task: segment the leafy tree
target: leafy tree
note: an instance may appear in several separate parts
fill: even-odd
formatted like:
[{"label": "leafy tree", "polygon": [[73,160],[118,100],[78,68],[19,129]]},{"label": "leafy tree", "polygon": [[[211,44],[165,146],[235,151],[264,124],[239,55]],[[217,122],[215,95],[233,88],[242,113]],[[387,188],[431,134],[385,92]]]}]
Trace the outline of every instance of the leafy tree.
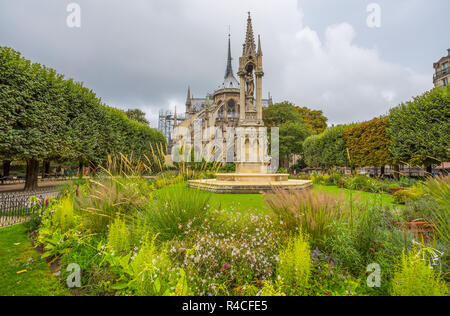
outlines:
[{"label": "leafy tree", "polygon": [[327,119],[321,115],[323,112],[310,110],[306,108],[300,108],[286,101],[284,102],[272,105],[265,109],[263,113],[263,118],[266,126],[271,127],[280,127],[280,157],[282,160],[283,167],[288,167],[290,159],[293,155],[303,156],[303,143],[305,139],[323,128],[323,122],[325,122],[325,128]]},{"label": "leafy tree", "polygon": [[287,167],[292,156],[293,155],[299,155],[303,154],[303,144],[304,140],[312,134],[312,133],[307,126],[300,122],[289,122],[281,125],[279,133],[280,139],[280,158],[284,157],[285,161],[285,166]]},{"label": "leafy tree", "polygon": [[151,145],[162,144],[165,149],[165,140],[162,134],[146,125],[130,119],[124,112],[104,105],[93,91],[70,79],[66,79],[54,70],[25,59],[17,52],[10,48],[0,47],[0,159],[4,161],[23,160],[27,162],[27,169],[25,190],[36,190],[40,161],[44,161],[44,170],[50,160],[88,162],[94,165],[106,161],[108,155],[116,153],[135,154],[140,158],[145,156],[152,157]]},{"label": "leafy tree", "polygon": [[145,115],[146,115],[142,110],[138,109],[130,109],[125,112],[128,118],[139,122],[145,125],[150,125],[150,122],[146,119]]},{"label": "leafy tree", "polygon": [[266,126],[271,127],[277,127],[281,130],[279,132],[280,140],[280,157],[282,165],[287,168],[289,167],[290,158],[294,155],[303,155],[303,141],[312,134],[312,133],[304,123],[302,117],[293,104],[289,102],[284,102],[282,103],[274,104],[265,109],[263,113],[263,118]]},{"label": "leafy tree", "polygon": [[305,161],[309,167],[323,167],[327,168],[336,166],[341,167],[346,167],[350,166],[344,136],[345,130],[353,125],[338,125],[340,126],[333,127],[327,130],[323,133],[319,135],[314,135],[306,139],[303,145],[305,157]]},{"label": "leafy tree", "polygon": [[266,126],[271,127],[279,127],[284,124],[288,122],[302,122],[302,117],[299,112],[295,110],[295,106],[291,103],[286,101],[285,102],[274,104],[264,109],[263,114],[263,119]]},{"label": "leafy tree", "polygon": [[322,133],[327,127],[327,123],[328,119],[324,116],[322,111],[314,110],[304,107],[298,107],[291,103],[287,101],[275,104],[274,104],[265,109],[263,113],[263,118],[266,125],[271,127],[275,126],[279,127],[283,124],[289,122],[301,122],[307,126],[313,133],[318,134]]},{"label": "leafy tree", "polygon": [[450,86],[436,88],[417,97],[390,110],[389,119],[389,133],[391,140],[391,152],[396,160],[414,165],[425,165],[430,173],[432,164],[450,160],[449,150],[450,146]]},{"label": "leafy tree", "polygon": [[303,123],[312,131],[316,134],[319,134],[325,131],[327,127],[327,123],[328,119],[323,115],[323,111],[317,110],[312,110],[306,107],[296,107],[295,110],[297,112],[301,115]]},{"label": "leafy tree", "polygon": [[324,166],[322,162],[323,161],[322,157],[322,153],[324,148],[324,144],[323,142],[322,135],[314,135],[309,137],[305,140],[303,145],[305,160],[307,166],[315,168],[319,168]]},{"label": "leafy tree", "polygon": [[345,132],[345,139],[351,160],[351,165],[355,167],[364,167],[368,166],[381,167],[383,168],[388,165],[393,165],[395,162],[394,158],[390,152],[391,140],[388,133],[388,118],[384,117],[385,118],[376,118],[370,121],[359,124],[348,128]]}]

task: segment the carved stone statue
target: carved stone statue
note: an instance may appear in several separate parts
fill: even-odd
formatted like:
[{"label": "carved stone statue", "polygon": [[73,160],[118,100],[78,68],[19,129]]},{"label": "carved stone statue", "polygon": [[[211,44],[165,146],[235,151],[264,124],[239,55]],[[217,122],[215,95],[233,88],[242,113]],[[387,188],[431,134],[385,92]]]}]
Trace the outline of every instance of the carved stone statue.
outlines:
[{"label": "carved stone statue", "polygon": [[248,72],[246,76],[246,81],[247,91],[246,96],[248,97],[252,97],[253,99],[254,93],[254,79],[253,74],[252,72]]}]

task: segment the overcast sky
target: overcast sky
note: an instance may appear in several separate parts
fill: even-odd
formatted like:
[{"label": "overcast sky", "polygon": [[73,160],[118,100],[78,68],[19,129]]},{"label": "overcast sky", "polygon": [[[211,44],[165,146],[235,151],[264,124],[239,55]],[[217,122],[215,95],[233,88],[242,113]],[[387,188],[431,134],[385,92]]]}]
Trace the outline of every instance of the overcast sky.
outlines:
[{"label": "overcast sky", "polygon": [[[235,73],[244,38],[248,10],[252,13],[255,34],[261,34],[265,73],[263,85],[264,95],[271,92],[275,102],[289,100],[297,105],[323,110],[332,124],[366,120],[385,114],[392,107],[432,88],[433,63],[445,55],[450,47],[449,22],[450,1],[446,0],[390,0],[376,1],[354,0],[163,0],[80,0],[76,1],[54,0],[0,0],[0,45],[12,47],[29,59],[47,65],[93,89],[105,103],[121,108],[141,108],[156,128],[159,109],[183,111],[188,84],[196,97],[202,97],[211,92],[222,82],[226,67],[227,35],[231,26],[233,63]],[[67,4],[77,2],[81,8],[81,28],[68,28],[66,21],[68,15]],[[381,6],[381,28],[370,28],[367,24],[367,5],[375,2]]]}]

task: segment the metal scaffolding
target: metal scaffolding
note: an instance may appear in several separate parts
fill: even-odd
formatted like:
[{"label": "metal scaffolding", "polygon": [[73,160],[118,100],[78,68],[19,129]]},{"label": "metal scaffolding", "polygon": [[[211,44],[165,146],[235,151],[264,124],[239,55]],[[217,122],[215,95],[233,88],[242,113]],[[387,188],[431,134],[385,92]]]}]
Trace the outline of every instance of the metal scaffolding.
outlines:
[{"label": "metal scaffolding", "polygon": [[[174,112],[161,110],[159,113],[158,130],[161,131],[166,139],[168,146],[169,153],[172,146],[172,136],[174,128],[175,118]],[[176,120],[178,125],[184,121],[185,121],[185,115],[181,115],[177,114]]]}]

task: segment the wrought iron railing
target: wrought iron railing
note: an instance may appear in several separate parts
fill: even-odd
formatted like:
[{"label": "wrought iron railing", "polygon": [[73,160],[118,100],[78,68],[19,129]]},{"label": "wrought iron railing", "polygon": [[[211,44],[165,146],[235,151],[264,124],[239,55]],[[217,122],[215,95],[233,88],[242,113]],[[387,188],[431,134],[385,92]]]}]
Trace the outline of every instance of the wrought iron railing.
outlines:
[{"label": "wrought iron railing", "polygon": [[56,196],[59,194],[56,190],[46,191],[24,192],[4,193],[0,193],[0,228],[20,223],[27,221],[32,212],[37,210],[43,206],[46,199],[52,196]]}]

